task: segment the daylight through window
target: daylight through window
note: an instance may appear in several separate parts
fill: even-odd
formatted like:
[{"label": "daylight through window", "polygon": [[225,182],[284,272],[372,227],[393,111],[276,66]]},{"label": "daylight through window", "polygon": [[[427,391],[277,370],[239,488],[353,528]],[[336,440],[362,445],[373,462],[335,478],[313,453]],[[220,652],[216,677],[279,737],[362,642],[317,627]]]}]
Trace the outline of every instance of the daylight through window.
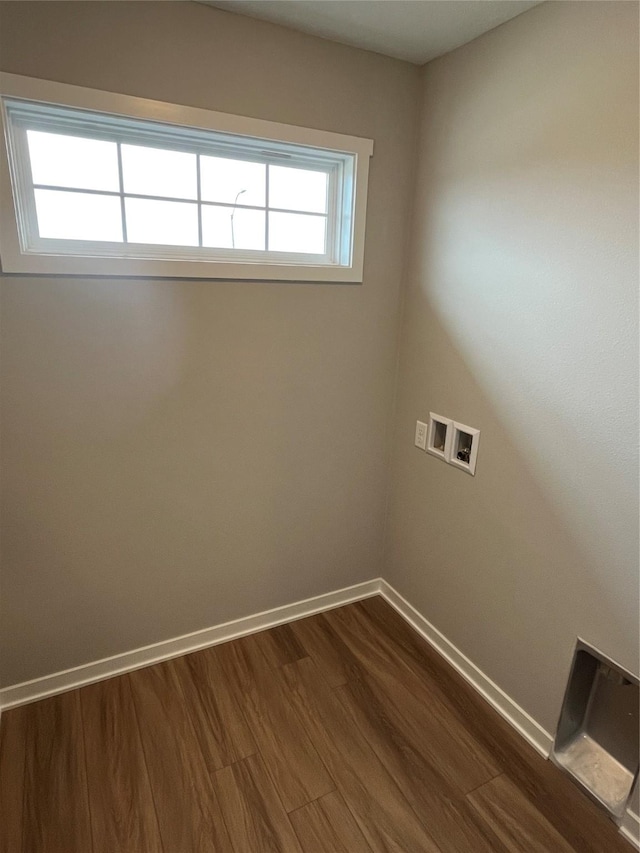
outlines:
[{"label": "daylight through window", "polygon": [[[201,127],[196,124],[171,123],[5,96],[2,102],[20,256],[50,258],[51,271],[56,271],[56,259],[74,260],[81,259],[77,272],[88,272],[87,259],[105,259],[109,264],[118,260],[165,262],[166,274],[195,275],[209,277],[275,277],[296,278],[295,268],[310,271],[312,280],[355,280],[354,259],[361,260],[364,231],[357,214],[364,216],[362,174],[358,188],[358,169],[366,172],[372,143],[357,139],[366,153],[315,146],[281,138],[264,138],[260,134],[271,123],[254,121],[256,136]],[[179,108],[195,118],[234,119],[220,114]],[[5,231],[3,219],[2,264],[10,272]],[[341,138],[336,134],[305,131],[310,136]],[[190,269],[178,271],[175,262],[191,262]],[[144,104],[149,102],[113,95],[117,99]],[[294,136],[306,133],[302,129],[291,128]]]},{"label": "daylight through window", "polygon": [[323,255],[327,253],[329,194],[332,168],[288,166],[93,139],[89,136],[79,136],[28,129],[27,136],[39,238],[61,240],[79,240],[201,247]]}]

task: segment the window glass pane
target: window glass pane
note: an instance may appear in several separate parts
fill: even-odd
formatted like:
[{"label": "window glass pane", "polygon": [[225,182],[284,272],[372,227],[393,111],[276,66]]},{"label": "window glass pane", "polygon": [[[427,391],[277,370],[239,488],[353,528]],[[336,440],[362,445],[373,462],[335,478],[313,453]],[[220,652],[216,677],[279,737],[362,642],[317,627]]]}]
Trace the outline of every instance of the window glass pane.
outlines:
[{"label": "window glass pane", "polygon": [[119,197],[75,192],[35,189],[35,197],[39,237],[46,238],[76,240],[107,241],[122,242],[121,210]]},{"label": "window glass pane", "polygon": [[27,130],[27,135],[33,182],[37,184],[43,184],[66,187],[112,191],[119,191],[119,182],[116,144],[112,142],[31,130]]},{"label": "window glass pane", "polygon": [[327,211],[327,191],[328,175],[324,172],[277,166],[269,166],[269,207],[323,213]]},{"label": "window glass pane", "polygon": [[189,199],[197,199],[196,154],[166,150],[150,147],[122,144],[123,181],[125,193]]},{"label": "window glass pane", "polygon": [[265,206],[266,166],[263,164],[225,158],[201,156],[201,196],[203,200],[234,204],[257,206]]},{"label": "window glass pane", "polygon": [[208,247],[265,250],[265,212],[256,210],[236,209],[225,207],[203,205],[202,210],[203,245]]},{"label": "window glass pane", "polygon": [[155,244],[190,246],[198,246],[198,226],[197,207],[196,203],[171,202],[126,198],[125,203],[128,242]]},{"label": "window glass pane", "polygon": [[280,213],[271,212],[269,216],[269,250],[302,253],[325,254],[325,245],[326,218],[321,216]]}]

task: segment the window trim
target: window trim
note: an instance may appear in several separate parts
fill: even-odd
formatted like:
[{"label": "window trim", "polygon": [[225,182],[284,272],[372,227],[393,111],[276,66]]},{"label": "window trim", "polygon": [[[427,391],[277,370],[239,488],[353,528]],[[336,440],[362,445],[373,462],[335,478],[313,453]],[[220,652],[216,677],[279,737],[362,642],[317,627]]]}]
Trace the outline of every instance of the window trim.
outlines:
[{"label": "window trim", "polygon": [[[368,139],[212,111],[4,73],[0,73],[0,118],[5,144],[0,146],[0,256],[4,273],[160,277],[335,282],[361,282],[363,273],[365,224],[369,160],[373,152],[373,142]],[[7,118],[5,102],[13,99],[93,111],[122,118],[140,119],[193,131],[194,139],[205,130],[267,142],[277,150],[278,143],[299,145],[351,156],[353,164],[353,223],[347,221],[351,211],[340,211],[352,229],[351,257],[328,262],[324,256],[293,255],[288,253],[281,259],[274,253],[250,253],[256,261],[228,257],[224,250],[215,250],[217,258],[205,258],[182,247],[160,246],[137,257],[123,257],[123,244],[114,244],[107,250],[104,244],[78,241],[79,254],[57,254],[54,240],[39,240],[40,245],[23,252],[24,232],[21,240],[19,216],[9,162],[10,156],[14,167],[19,161],[12,149],[12,137]],[[17,171],[16,182],[18,192],[31,186],[31,180]],[[321,162],[324,153],[318,150],[316,160]],[[101,257],[86,253],[101,250]],[[168,247],[173,257],[164,257]],[[68,250],[70,241],[63,241]]]}]

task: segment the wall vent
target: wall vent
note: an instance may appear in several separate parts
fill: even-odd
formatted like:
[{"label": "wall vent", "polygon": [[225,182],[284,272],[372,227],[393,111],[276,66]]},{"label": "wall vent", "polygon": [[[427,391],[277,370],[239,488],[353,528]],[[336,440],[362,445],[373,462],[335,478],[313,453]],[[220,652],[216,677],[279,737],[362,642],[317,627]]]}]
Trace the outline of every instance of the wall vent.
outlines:
[{"label": "wall vent", "polygon": [[639,756],[639,682],[637,678],[594,648],[578,638],[551,756],[554,763],[568,774],[593,799],[602,806],[617,823],[621,822],[638,775],[640,761]]}]

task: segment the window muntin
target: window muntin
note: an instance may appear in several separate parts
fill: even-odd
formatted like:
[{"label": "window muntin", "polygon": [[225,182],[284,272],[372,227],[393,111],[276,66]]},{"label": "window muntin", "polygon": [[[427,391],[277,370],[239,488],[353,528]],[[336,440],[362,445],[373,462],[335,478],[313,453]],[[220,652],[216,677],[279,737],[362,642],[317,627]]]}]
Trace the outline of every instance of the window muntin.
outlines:
[{"label": "window muntin", "polygon": [[[340,228],[340,212],[336,205],[338,184],[347,165],[344,158],[290,146],[290,151],[244,150],[241,141],[189,137],[162,139],[162,131],[148,122],[125,122],[120,127],[86,112],[9,101],[6,106],[26,181],[26,209],[32,198],[34,210],[26,212],[26,250],[41,251],[53,240],[56,252],[76,254],[78,240],[90,243],[85,249],[96,254],[118,252],[135,256],[156,253],[148,247],[178,247],[203,251],[223,250],[233,256],[311,256],[316,262],[337,263],[340,250],[332,238]],[[216,156],[219,145],[224,144],[226,157]]]},{"label": "window muntin", "polygon": [[275,278],[326,281],[361,281],[368,161],[373,145],[367,140],[222,114],[0,73],[1,114],[8,150],[0,152],[2,191],[10,188],[13,211],[4,198],[0,206],[0,251],[4,271],[163,275],[216,278]]}]

